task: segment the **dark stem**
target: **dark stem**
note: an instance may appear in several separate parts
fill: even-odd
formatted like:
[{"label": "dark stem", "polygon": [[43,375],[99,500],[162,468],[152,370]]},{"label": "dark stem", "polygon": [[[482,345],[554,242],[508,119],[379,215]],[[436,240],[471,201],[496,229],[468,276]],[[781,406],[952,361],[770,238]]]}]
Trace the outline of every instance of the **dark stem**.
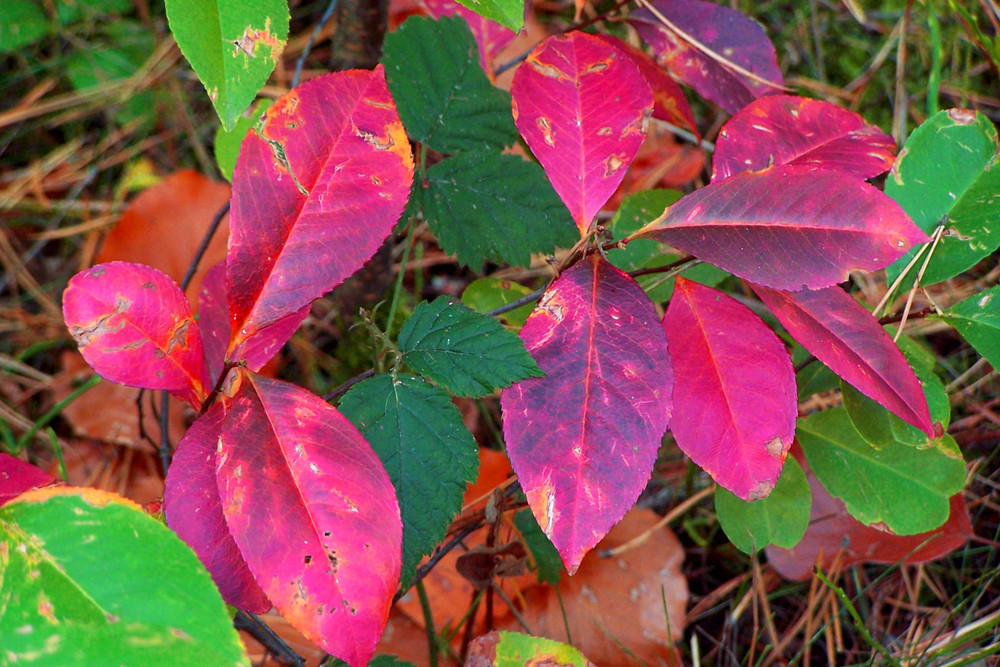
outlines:
[{"label": "dark stem", "polygon": [[542,287],[529,294],[509,303],[486,312],[485,315],[495,316],[509,312],[529,303],[535,301],[541,297],[549,286],[547,283]]},{"label": "dark stem", "polygon": [[375,374],[375,369],[369,369],[349,379],[323,396],[323,401],[330,402],[338,397],[349,389],[355,384],[363,380],[373,377]]},{"label": "dark stem", "polygon": [[280,664],[292,667],[305,667],[305,661],[290,646],[256,615],[239,610],[234,617],[234,627],[238,630],[246,631],[266,649]]},{"label": "dark stem", "polygon": [[171,445],[168,432],[169,410],[169,395],[167,391],[161,391],[161,408],[159,417],[161,432],[161,439],[159,449],[159,456],[162,468],[163,475],[165,480],[171,461]]},{"label": "dark stem", "polygon": [[182,290],[186,290],[190,283],[204,255],[222,220],[229,211],[231,203],[227,201],[215,215],[209,227],[206,231],[184,276],[181,281],[180,285]]},{"label": "dark stem", "polygon": [[302,53],[297,61],[295,71],[291,83],[291,89],[298,86],[302,70],[305,62],[313,47],[320,32],[332,16],[337,4],[337,0],[330,0],[328,5],[314,29]]}]

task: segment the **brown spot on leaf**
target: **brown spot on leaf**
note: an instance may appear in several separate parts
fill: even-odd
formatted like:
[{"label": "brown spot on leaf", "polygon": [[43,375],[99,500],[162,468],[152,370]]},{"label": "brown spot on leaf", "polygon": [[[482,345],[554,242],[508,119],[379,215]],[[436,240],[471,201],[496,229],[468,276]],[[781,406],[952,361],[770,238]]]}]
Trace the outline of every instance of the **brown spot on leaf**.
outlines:
[{"label": "brown spot on leaf", "polygon": [[543,133],[544,140],[548,146],[554,146],[554,141],[552,137],[550,120],[543,116],[537,118],[537,124]]},{"label": "brown spot on leaf", "polygon": [[765,480],[758,482],[756,486],[751,490],[747,497],[747,501],[751,501],[765,497],[770,494],[774,487],[773,483]]},{"label": "brown spot on leaf", "polygon": [[187,347],[186,344],[186,337],[191,321],[190,319],[183,319],[175,329],[168,340],[166,350],[167,354],[171,354],[175,346]]},{"label": "brown spot on leaf", "polygon": [[117,326],[109,326],[108,322],[116,313],[110,313],[100,317],[85,325],[74,325],[70,327],[70,332],[74,339],[81,348],[91,343],[94,337],[119,331],[125,327],[125,320],[120,321]]},{"label": "brown spot on leaf", "polygon": [[784,448],[780,437],[776,436],[776,437],[764,444],[766,449],[769,454],[777,458],[783,458],[784,454]]},{"label": "brown spot on leaf", "polygon": [[610,177],[622,167],[624,163],[617,155],[610,155],[605,161],[605,177]]},{"label": "brown spot on leaf", "polygon": [[269,56],[276,64],[286,42],[279,39],[270,32],[270,18],[268,17],[263,31],[249,26],[244,29],[244,33],[237,39],[233,41],[235,48],[233,55],[237,56],[241,51],[252,59],[256,57],[256,47],[261,44],[269,49]]},{"label": "brown spot on leaf", "polygon": [[564,72],[552,65],[538,61],[536,58],[529,56],[527,64],[543,76],[556,79],[565,78],[570,78]]},{"label": "brown spot on leaf", "polygon": [[954,108],[947,111],[948,116],[957,124],[962,125],[970,125],[974,123],[976,118],[976,113],[974,110],[966,109],[956,109]]}]

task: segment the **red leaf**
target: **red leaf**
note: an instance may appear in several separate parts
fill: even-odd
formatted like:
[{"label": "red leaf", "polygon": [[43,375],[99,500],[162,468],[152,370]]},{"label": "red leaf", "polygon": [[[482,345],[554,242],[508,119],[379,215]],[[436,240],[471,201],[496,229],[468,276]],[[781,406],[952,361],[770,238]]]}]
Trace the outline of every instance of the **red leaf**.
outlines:
[{"label": "red leaf", "polygon": [[423,0],[431,16],[436,19],[443,17],[457,15],[464,19],[470,27],[478,46],[481,67],[490,79],[494,79],[492,63],[497,54],[515,38],[516,34],[508,28],[500,24],[490,20],[452,0]]},{"label": "red leaf", "polygon": [[163,272],[147,266],[125,262],[111,262],[92,267],[72,277],[63,296],[64,320],[87,363],[102,376],[114,382],[142,388],[167,390],[198,408],[205,395],[202,384],[205,370],[201,337],[187,300],[177,284]]},{"label": "red leaf", "polygon": [[22,493],[34,489],[43,487],[56,482],[54,478],[39,468],[3,452],[0,452],[0,507]]},{"label": "red leaf", "polygon": [[671,428],[679,448],[721,484],[745,501],[768,496],[779,476],[786,453],[793,440],[797,410],[795,375],[789,355],[778,337],[750,310],[722,292],[679,277],[675,281],[674,293],[663,320],[675,376],[673,394],[674,415]]},{"label": "red leaf", "polygon": [[267,379],[242,370],[236,374],[222,433],[217,478],[224,513],[231,532],[260,586],[287,620],[308,638],[354,667],[367,664],[384,627],[401,569],[402,526],[395,492],[381,463],[357,429],[333,407],[307,391],[287,383]]},{"label": "red leaf", "polygon": [[192,548],[212,577],[226,602],[241,609],[255,613],[265,613],[272,605],[253,577],[229,530],[223,512],[216,477],[216,452],[225,413],[221,403],[217,403],[194,422],[179,442],[166,478],[164,494],[164,510],[168,526]]},{"label": "red leaf", "polygon": [[[222,371],[230,338],[230,324],[229,309],[226,296],[225,265],[221,263],[211,269],[206,275],[199,293],[199,322],[202,332],[206,360],[210,373],[210,385],[214,386]],[[301,309],[262,329],[239,345],[227,355],[231,361],[242,361],[251,370],[256,372],[275,356],[296,331],[310,312],[310,306],[306,305]]]},{"label": "red leaf", "polygon": [[640,287],[626,274],[594,255],[567,270],[551,285],[520,332],[527,348],[547,377],[524,380],[503,391],[504,432],[509,456],[537,521],[558,550],[568,571],[574,573],[583,557],[629,509],[647,481],[670,416],[670,366],[662,330],[657,326],[655,309]]},{"label": "red leaf", "polygon": [[725,180],[705,186],[681,199],[660,217],[632,236],[654,238],[748,280],[771,288],[795,290],[823,288],[847,279],[851,270],[871,271],[884,268],[913,245],[930,240],[894,201],[863,181],[846,178],[842,172],[816,170],[803,166],[779,165],[760,172],[742,172]]},{"label": "red leaf", "polygon": [[883,173],[891,167],[895,153],[895,142],[877,127],[866,123],[860,115],[824,101],[791,96],[777,95],[761,98],[749,104],[729,119],[720,132],[713,157],[713,180],[721,180],[743,171],[758,171],[775,164],[790,164],[842,171],[866,179]]},{"label": "red leaf", "polygon": [[815,291],[784,292],[753,285],[754,290],[794,338],[844,380],[904,420],[933,437],[934,432],[925,395],[918,380],[904,357],[889,335],[863,306],[837,286]]},{"label": "red leaf", "polygon": [[697,136],[700,136],[690,107],[682,89],[656,61],[646,53],[628,44],[613,36],[599,34],[594,36],[625,54],[636,64],[652,91],[654,103],[652,117],[674,124],[690,131]]},{"label": "red leaf", "polygon": [[[757,97],[780,92],[783,81],[773,46],[760,25],[734,9],[701,0],[657,0],[652,3],[656,13],[644,7],[632,13],[628,19],[646,43],[653,47],[661,64],[704,97],[730,113],[734,113]],[[671,31],[655,14],[658,13],[687,36]],[[695,40],[715,54],[706,54],[694,45]],[[733,64],[753,74],[754,78],[734,69]],[[720,62],[723,57],[728,63]]]},{"label": "red leaf", "polygon": [[520,133],[545,170],[554,188],[568,208],[584,236],[593,218],[619,185],[646,136],[646,120],[652,110],[652,93],[632,60],[596,37],[575,31],[567,34],[551,36],[534,49],[514,76],[511,89],[514,120]]},{"label": "red leaf", "polygon": [[806,580],[813,574],[816,564],[827,571],[836,562],[843,568],[859,563],[922,563],[939,558],[962,546],[973,534],[963,493],[951,497],[949,518],[942,526],[930,532],[906,536],[900,536],[865,525],[850,516],[842,500],[831,497],[809,468],[797,444],[792,451],[806,473],[812,494],[810,522],[803,539],[791,550],[772,546],[766,548],[767,559],[781,576],[794,580]]},{"label": "red leaf", "polygon": [[263,328],[303,308],[363,266],[390,233],[405,205],[412,181],[413,165],[409,143],[387,88],[381,65],[373,71],[354,70],[317,77],[279,98],[266,112],[262,128],[249,133],[242,145],[234,176],[227,275],[228,295],[233,322],[232,349]]}]

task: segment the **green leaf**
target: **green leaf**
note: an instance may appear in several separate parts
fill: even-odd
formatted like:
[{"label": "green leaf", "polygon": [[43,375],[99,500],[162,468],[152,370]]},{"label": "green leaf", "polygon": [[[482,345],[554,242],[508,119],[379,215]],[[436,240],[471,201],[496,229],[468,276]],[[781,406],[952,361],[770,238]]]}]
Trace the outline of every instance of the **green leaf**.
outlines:
[{"label": "green leaf", "polygon": [[139,665],[162,664],[249,665],[219,592],[195,555],[174,533],[120,497],[94,490],[63,488],[28,493],[0,508],[0,553],[5,554],[0,586],[0,623],[6,657],[36,665],[102,664]]},{"label": "green leaf", "polygon": [[[841,381],[843,402],[852,423],[860,435],[872,446],[878,448],[895,443],[921,447],[928,445],[930,440],[925,432],[907,423],[875,401],[860,392],[848,383]],[[940,423],[945,431],[950,423],[951,407],[944,385],[933,370],[934,359],[927,360],[926,351],[917,342],[902,336],[897,343],[918,379],[926,397],[932,422]]]},{"label": "green leaf", "polygon": [[1000,368],[1000,286],[995,286],[953,306],[941,317],[958,330],[965,339],[995,368]]},{"label": "green leaf", "polygon": [[449,153],[478,149],[499,150],[514,143],[518,136],[512,117],[510,94],[493,87],[480,67],[477,44],[466,22],[461,17],[445,17],[438,21],[425,17],[412,17],[385,38],[383,62],[388,85],[408,134],[417,141],[440,152]]},{"label": "green leaf", "polygon": [[813,360],[796,374],[797,394],[797,401],[802,401],[814,394],[838,388],[840,384],[840,378],[824,364],[817,360]]},{"label": "green leaf", "polygon": [[586,657],[577,649],[572,646],[552,640],[514,632],[500,631],[496,648],[495,667],[523,667],[530,664],[545,665],[553,667],[586,667],[589,663]]},{"label": "green leaf", "polygon": [[403,524],[402,583],[408,584],[421,558],[430,552],[444,538],[448,526],[460,508],[467,483],[475,479],[478,468],[478,447],[464,424],[461,415],[443,390],[413,376],[400,375],[394,380],[390,375],[381,375],[356,384],[341,398],[340,410],[359,429],[383,463],[397,492]]},{"label": "green leaf", "polygon": [[425,219],[445,252],[456,255],[461,263],[478,268],[484,260],[521,266],[529,266],[531,253],[551,253],[556,246],[571,247],[578,239],[576,228],[540,166],[516,156],[485,151],[475,151],[448,158],[427,170],[427,187],[422,195]]},{"label": "green leaf", "polygon": [[[483,313],[506,305],[526,296],[532,292],[528,287],[506,280],[490,277],[476,279],[464,289],[461,299],[463,303],[478,312]],[[497,318],[516,334],[524,324],[534,307],[534,303],[529,303],[502,314]]]},{"label": "green leaf", "polygon": [[802,539],[810,520],[811,494],[805,474],[794,457],[788,456],[785,461],[781,474],[774,488],[768,496],[749,502],[744,501],[728,490],[720,486],[715,492],[715,506],[719,521],[725,533],[736,547],[749,555],[771,544],[786,548],[792,548]]},{"label": "green leaf", "polygon": [[880,524],[899,535],[909,535],[929,531],[941,525],[949,517],[949,497],[963,489],[966,474],[965,466],[954,440],[947,434],[930,447],[920,449],[894,442],[878,450],[872,448],[853,427],[844,408],[834,408],[799,420],[796,433],[811,469],[830,494],[843,500],[850,514],[866,525]]},{"label": "green leaf", "polygon": [[442,295],[433,302],[421,302],[400,331],[398,342],[404,361],[417,371],[433,380],[454,394],[473,397],[481,397],[526,378],[544,376],[518,336],[503,328],[495,318],[478,313],[468,307]]},{"label": "green leaf", "polygon": [[3,0],[0,4],[0,54],[13,52],[31,45],[45,36],[50,32],[50,26],[48,18],[45,13],[37,3],[31,0]]},{"label": "green leaf", "polygon": [[264,112],[273,104],[273,100],[269,98],[261,98],[250,115],[243,114],[238,118],[234,127],[231,131],[221,126],[216,130],[214,145],[214,153],[216,161],[221,173],[226,180],[231,182],[241,143],[249,130],[258,124]]},{"label": "green leaf", "polygon": [[[1000,190],[1000,159],[997,155],[998,137],[996,128],[985,115],[967,110],[950,110],[940,112],[923,123],[908,138],[885,185],[885,193],[899,203],[921,229],[930,234],[946,215],[946,228],[922,279],[922,284],[929,285],[951,278],[966,270],[1000,246],[1000,200],[996,195]],[[887,275],[891,285],[920,247],[911,250],[887,268]],[[926,253],[901,283],[899,292],[909,289]]]},{"label": "green leaf", "polygon": [[460,4],[488,19],[505,26],[516,33],[520,31],[524,23],[524,0],[457,0]]},{"label": "green leaf", "polygon": [[240,115],[247,109],[274,69],[284,48],[288,36],[289,14],[286,0],[242,0],[238,3],[227,0],[166,0],[166,10],[169,26],[180,49],[205,87],[223,126],[232,131]]},{"label": "green leaf", "polygon": [[565,570],[558,552],[552,543],[542,530],[530,509],[525,509],[516,513],[514,517],[514,525],[520,533],[535,563],[537,580],[541,582],[553,585],[558,584]]}]

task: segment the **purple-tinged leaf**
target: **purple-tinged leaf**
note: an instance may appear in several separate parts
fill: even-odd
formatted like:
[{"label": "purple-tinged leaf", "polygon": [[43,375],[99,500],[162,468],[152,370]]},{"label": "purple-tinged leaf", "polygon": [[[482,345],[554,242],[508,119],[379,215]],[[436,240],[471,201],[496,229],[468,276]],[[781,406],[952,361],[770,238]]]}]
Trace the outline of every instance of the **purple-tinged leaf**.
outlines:
[{"label": "purple-tinged leaf", "polygon": [[668,208],[663,215],[632,236],[652,238],[711,263],[746,280],[772,288],[794,290],[823,288],[845,280],[851,270],[875,271],[888,265],[913,245],[929,240],[896,203],[863,181],[845,177],[841,172],[815,170],[804,166],[780,165],[758,172],[743,172],[695,191]]},{"label": "purple-tinged leaf", "polygon": [[674,414],[670,428],[681,450],[713,477],[717,483],[747,501],[767,496],[774,487],[794,436],[797,407],[795,376],[790,357],[780,339],[749,309],[723,293],[678,276],[673,295],[663,320],[675,377],[672,399]]},{"label": "purple-tinged leaf", "polygon": [[254,613],[263,613],[271,608],[271,604],[255,580],[230,533],[223,513],[216,477],[216,453],[225,412],[221,403],[215,403],[208,411],[194,422],[179,442],[166,478],[164,494],[164,510],[168,526],[190,546],[212,577],[224,600],[235,607]]},{"label": "purple-tinged leaf", "polygon": [[907,422],[934,438],[934,431],[925,394],[915,374],[892,339],[869,312],[842,289],[834,287],[813,291],[785,292],[752,285],[754,290],[793,337],[818,359],[858,390]]},{"label": "purple-tinged leaf", "polygon": [[690,131],[697,136],[700,136],[694,117],[683,90],[657,62],[645,52],[632,46],[613,36],[600,34],[594,36],[627,55],[637,66],[649,85],[653,96],[654,104],[652,114],[654,118],[668,122]]},{"label": "purple-tinged leaf", "polygon": [[543,167],[554,188],[568,208],[582,235],[586,234],[594,217],[615,191],[646,136],[646,121],[652,110],[652,93],[634,62],[620,51],[594,36],[575,31],[567,34],[551,36],[536,47],[515,74],[511,89],[514,120],[519,132]]},{"label": "purple-tinged leaf", "polygon": [[226,358],[235,362],[243,362],[251,371],[257,371],[279,352],[281,348],[298,329],[311,310],[309,305],[262,329],[239,345],[227,355],[227,348],[230,338],[230,325],[229,308],[226,296],[225,265],[221,263],[210,269],[206,275],[199,293],[199,322],[202,332],[206,360],[210,376],[209,386],[215,386],[223,369]]},{"label": "purple-tinged leaf", "polygon": [[493,80],[493,72],[492,63],[497,54],[517,36],[514,31],[473,11],[452,0],[423,0],[430,15],[436,19],[446,16],[458,15],[465,20],[472,32],[477,43],[480,57],[480,65],[489,78]]},{"label": "purple-tinged leaf", "polygon": [[[699,0],[657,0],[651,3],[656,13],[644,7],[630,14],[629,21],[637,30],[644,41],[654,49],[661,64],[704,97],[732,114],[758,97],[780,92],[783,82],[774,47],[759,24],[736,10],[710,2]],[[674,32],[661,21],[657,13],[686,35]],[[695,46],[694,40],[714,53],[706,53]]]},{"label": "purple-tinged leaf", "polygon": [[551,285],[520,332],[525,345],[547,377],[523,380],[502,392],[506,449],[535,517],[560,554],[569,573],[574,573],[585,555],[629,509],[649,478],[660,442],[670,417],[671,370],[664,337],[651,302],[634,280],[594,254],[566,271]]},{"label": "purple-tinged leaf", "polygon": [[381,463],[357,429],[334,408],[305,389],[238,370],[225,381],[231,384],[217,463],[217,479],[224,514],[235,541],[259,584],[284,617],[310,640],[354,667],[366,666],[382,633],[400,574],[402,526],[394,489]]},{"label": "purple-tinged leaf", "polygon": [[879,175],[891,167],[895,153],[895,142],[876,126],[867,124],[860,115],[824,101],[784,95],[774,95],[758,99],[746,106],[727,121],[720,132],[713,157],[713,181],[722,180],[742,171],[759,171],[775,164],[790,164],[840,171],[865,179]]},{"label": "purple-tinged leaf", "polygon": [[148,389],[167,390],[197,408],[205,396],[203,385],[204,364],[201,335],[187,300],[178,285],[165,273],[144,265],[125,262],[108,262],[82,271],[71,278],[63,296],[63,312],[65,321],[85,360],[102,377],[121,384]]},{"label": "purple-tinged leaf", "polygon": [[230,351],[265,327],[295,313],[354,273],[372,256],[391,231],[405,206],[412,181],[413,165],[410,146],[385,83],[382,65],[371,71],[354,70],[317,77],[279,98],[266,112],[261,130],[252,130],[243,141],[234,174],[227,275],[228,296],[233,324]]}]

